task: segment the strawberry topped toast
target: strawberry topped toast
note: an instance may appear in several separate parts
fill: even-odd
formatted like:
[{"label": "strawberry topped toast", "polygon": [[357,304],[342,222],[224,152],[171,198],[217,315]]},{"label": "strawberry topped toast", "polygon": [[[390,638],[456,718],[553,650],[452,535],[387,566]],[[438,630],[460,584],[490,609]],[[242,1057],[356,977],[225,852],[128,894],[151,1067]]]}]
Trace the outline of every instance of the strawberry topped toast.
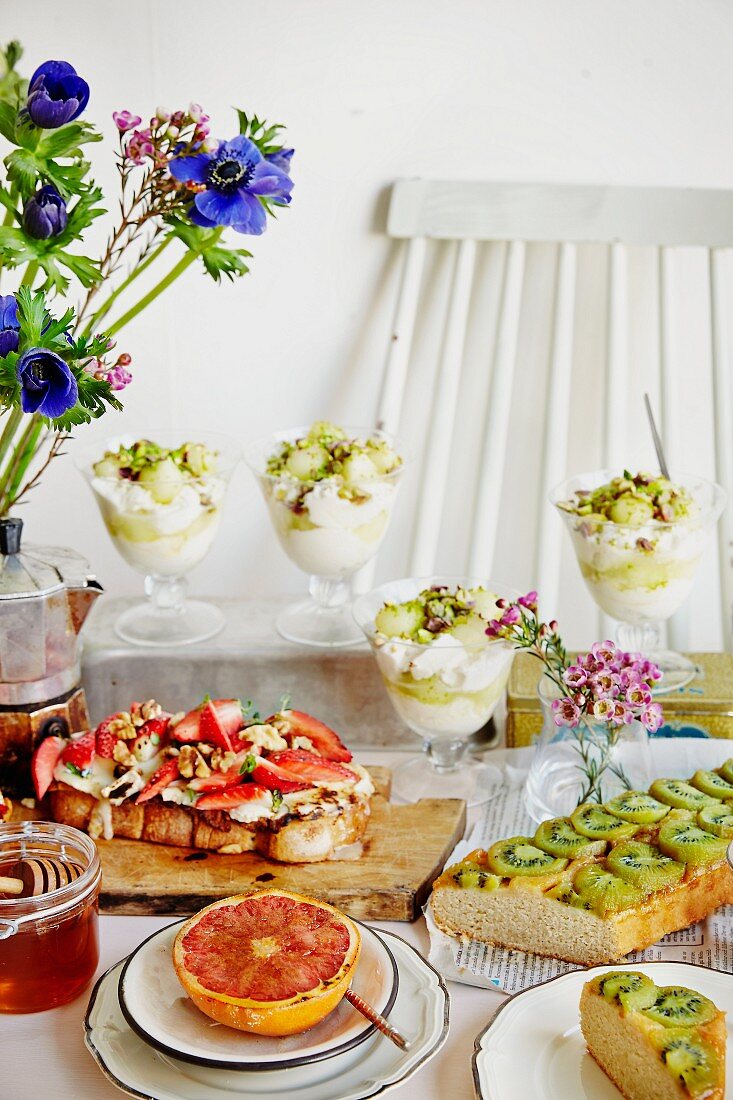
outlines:
[{"label": "strawberry topped toast", "polygon": [[95,729],[68,738],[48,737],[37,747],[31,768],[38,798],[48,797],[52,819],[87,831],[95,838],[121,837],[230,853],[253,851],[284,862],[317,862],[337,855],[340,848],[360,841],[366,829],[374,787],[367,772],[352,761],[352,755],[332,729],[304,712],[285,709],[264,720],[249,714],[238,700],[206,700],[187,714],[170,715],[153,699],[107,718]]}]

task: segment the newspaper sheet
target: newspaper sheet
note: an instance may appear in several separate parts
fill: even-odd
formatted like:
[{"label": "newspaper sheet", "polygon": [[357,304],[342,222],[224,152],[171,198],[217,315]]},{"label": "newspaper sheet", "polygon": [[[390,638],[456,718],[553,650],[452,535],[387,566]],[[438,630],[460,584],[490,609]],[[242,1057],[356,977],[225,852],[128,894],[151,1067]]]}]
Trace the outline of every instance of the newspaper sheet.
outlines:
[{"label": "newspaper sheet", "polygon": [[[507,993],[517,992],[579,967],[569,963],[471,941],[461,942],[442,933],[433,922],[428,906],[426,914],[431,944],[429,960],[447,979],[485,988],[497,987]],[[486,848],[502,837],[534,833],[536,826],[524,809],[523,782],[531,757],[532,749],[506,750],[504,769],[506,784],[499,796],[487,804],[466,840],[458,844],[447,863],[454,863],[476,847]],[[716,910],[703,922],[671,934],[650,949],[627,956],[629,963],[656,960],[677,961],[698,964],[733,973],[733,905]],[[651,741],[652,765],[656,776],[688,778],[699,768],[714,768],[733,755],[733,741],[664,738]]]}]

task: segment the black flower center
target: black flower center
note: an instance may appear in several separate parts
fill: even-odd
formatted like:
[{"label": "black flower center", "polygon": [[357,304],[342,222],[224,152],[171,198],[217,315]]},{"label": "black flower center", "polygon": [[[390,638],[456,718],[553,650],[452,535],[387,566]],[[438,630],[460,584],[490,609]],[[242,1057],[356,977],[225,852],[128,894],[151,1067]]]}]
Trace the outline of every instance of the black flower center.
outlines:
[{"label": "black flower center", "polygon": [[50,374],[45,364],[39,363],[33,363],[31,374],[32,372],[33,381],[39,384],[43,384],[49,380]]},{"label": "black flower center", "polygon": [[211,164],[208,171],[207,180],[210,185],[217,190],[226,194],[232,193],[239,188],[247,185],[252,175],[252,168],[246,163],[232,158],[216,161]]}]

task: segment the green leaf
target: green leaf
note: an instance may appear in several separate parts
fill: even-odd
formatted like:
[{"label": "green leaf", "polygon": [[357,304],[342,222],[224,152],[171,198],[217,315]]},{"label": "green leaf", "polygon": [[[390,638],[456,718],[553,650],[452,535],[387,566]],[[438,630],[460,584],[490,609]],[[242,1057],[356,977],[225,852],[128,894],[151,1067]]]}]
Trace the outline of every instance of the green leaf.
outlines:
[{"label": "green leaf", "polygon": [[79,365],[70,364],[78,385],[78,403],[63,416],[50,421],[56,430],[67,431],[74,427],[99,418],[107,411],[108,406],[117,410],[123,409],[122,404],[115,395],[107,381],[95,378]]},{"label": "green leaf", "polygon": [[16,185],[23,196],[29,196],[35,189],[35,184],[39,175],[37,162],[33,153],[25,149],[16,149],[5,158],[5,163],[9,179]]},{"label": "green leaf", "polygon": [[20,323],[21,347],[41,346],[42,331],[47,321],[47,313],[45,295],[40,291],[33,292],[28,286],[21,286],[16,293],[16,298],[18,305],[18,318]]},{"label": "green leaf", "polygon": [[221,282],[221,277],[225,276],[231,280],[247,273],[250,269],[244,261],[244,257],[250,258],[252,254],[243,249],[228,249],[224,246],[216,245],[208,248],[201,253],[201,258],[206,272],[217,282]]},{"label": "green leaf", "polygon": [[13,144],[15,144],[15,128],[17,113],[13,105],[5,99],[0,102],[0,134]]},{"label": "green leaf", "polygon": [[73,157],[78,156],[82,145],[101,141],[104,136],[91,125],[84,122],[73,122],[54,130],[45,132],[37,147],[36,151],[38,158],[49,159],[61,157]]},{"label": "green leaf", "polygon": [[251,773],[257,765],[257,757],[252,754],[248,754],[240,768],[239,773],[241,775],[246,775]]},{"label": "green leaf", "polygon": [[55,255],[56,261],[72,272],[86,289],[99,282],[101,278],[99,263],[85,256],[72,254],[64,250],[58,250]]}]

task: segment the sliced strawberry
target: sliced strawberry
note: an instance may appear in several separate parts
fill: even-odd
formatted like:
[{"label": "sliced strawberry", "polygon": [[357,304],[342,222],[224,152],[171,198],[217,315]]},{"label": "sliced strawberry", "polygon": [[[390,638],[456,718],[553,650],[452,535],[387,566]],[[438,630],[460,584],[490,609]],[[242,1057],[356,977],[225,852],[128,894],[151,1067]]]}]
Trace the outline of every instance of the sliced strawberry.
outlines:
[{"label": "sliced strawberry", "polygon": [[148,735],[152,741],[162,747],[168,740],[168,731],[170,723],[171,715],[163,712],[160,716],[148,719],[139,729],[139,735]]},{"label": "sliced strawberry", "polygon": [[209,702],[204,707],[201,712],[199,730],[199,737],[200,741],[209,743],[226,751],[233,751],[232,739],[225,725],[221,723],[218,713],[213,703]]},{"label": "sliced strawberry", "polygon": [[348,781],[358,781],[358,775],[341,763],[326,759],[314,753],[300,749],[295,750],[291,749],[274,752],[268,756],[268,762],[279,766],[286,771],[291,778],[305,780],[315,784]]},{"label": "sliced strawberry", "polygon": [[265,788],[254,783],[246,782],[226,789],[222,791],[203,795],[196,803],[196,809],[202,810],[229,809],[248,802],[262,800],[270,796],[271,792]]},{"label": "sliced strawberry", "polygon": [[100,723],[95,732],[95,751],[100,757],[112,759],[114,755],[114,748],[119,738],[117,734],[109,728],[112,722],[119,716],[115,714],[107,717]]},{"label": "sliced strawberry", "polygon": [[67,742],[60,758],[61,762],[70,772],[84,776],[91,770],[95,755],[95,731],[88,731],[81,737]]},{"label": "sliced strawberry", "polygon": [[231,739],[244,727],[244,719],[241,701],[237,699],[213,700],[210,705],[216,713],[220,725]]},{"label": "sliced strawberry", "polygon": [[199,792],[218,791],[242,782],[246,777],[242,768],[249,754],[245,752],[240,752],[230,767],[225,771],[213,771],[209,777],[195,777],[188,783],[191,789]]},{"label": "sliced strawberry", "polygon": [[189,712],[175,725],[171,731],[171,735],[173,740],[184,743],[189,743],[201,740],[199,733],[199,729],[201,716],[201,708],[195,708]]},{"label": "sliced strawberry", "polygon": [[7,816],[8,816],[11,808],[10,803],[4,797],[1,790],[0,793],[0,822]]},{"label": "sliced strawberry", "polygon": [[136,799],[137,804],[144,802],[154,797],[179,777],[177,758],[173,757],[163,763],[154,774],[146,786],[141,790]]},{"label": "sliced strawberry", "polygon": [[327,759],[348,763],[352,758],[352,754],[342,742],[336,732],[319,720],[303,712],[295,710],[286,710],[266,720],[274,723],[285,738],[292,744],[297,736],[309,738],[315,752]]},{"label": "sliced strawberry", "polygon": [[272,761],[272,758],[260,757],[251,773],[253,781],[272,791],[277,790],[284,794],[306,789],[313,786],[313,784],[294,777],[292,773]]},{"label": "sliced strawberry", "polygon": [[31,770],[36,795],[39,800],[43,798],[52,782],[54,770],[59,758],[67,743],[64,739],[58,736],[51,736],[42,741],[35,751],[32,759]]}]

